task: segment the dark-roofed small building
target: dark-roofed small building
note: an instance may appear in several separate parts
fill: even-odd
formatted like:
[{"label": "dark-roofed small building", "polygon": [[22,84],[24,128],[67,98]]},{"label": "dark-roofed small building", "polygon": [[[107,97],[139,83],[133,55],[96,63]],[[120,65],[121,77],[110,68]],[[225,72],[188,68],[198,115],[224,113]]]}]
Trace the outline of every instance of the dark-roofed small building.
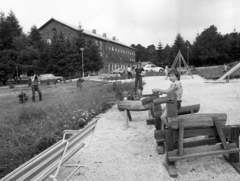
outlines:
[{"label": "dark-roofed small building", "polygon": [[[99,48],[99,52],[102,57],[104,65],[103,72],[111,72],[115,69],[117,68],[121,68],[125,69],[128,65],[133,65],[135,62],[136,53],[135,55],[135,49],[120,42],[114,37],[111,39],[107,38],[107,34],[105,33],[102,35],[97,34],[96,30],[89,31],[83,29],[83,32],[86,37],[86,38],[90,38],[95,41],[96,44]],[[77,36],[77,32],[80,28],[72,26],[57,20],[53,18],[52,18],[40,27],[38,29],[42,36],[44,40],[45,40],[49,43],[51,43],[51,39],[54,31],[61,32],[63,33],[66,38],[73,39]]]}]

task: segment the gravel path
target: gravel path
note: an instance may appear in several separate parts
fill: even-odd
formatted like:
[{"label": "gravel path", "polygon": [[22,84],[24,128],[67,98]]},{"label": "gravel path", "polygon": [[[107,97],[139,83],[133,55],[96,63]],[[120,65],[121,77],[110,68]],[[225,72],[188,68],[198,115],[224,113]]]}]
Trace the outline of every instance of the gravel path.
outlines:
[{"label": "gravel path", "polygon": [[[133,121],[129,123],[129,128],[125,128],[125,113],[121,112],[115,106],[107,112],[101,115],[92,141],[89,147],[85,147],[73,156],[67,163],[74,163],[79,162],[88,167],[83,167],[76,172],[69,180],[76,181],[160,181],[169,181],[173,180],[186,181],[207,181],[211,180],[222,181],[240,181],[240,176],[224,159],[222,155],[185,160],[176,162],[178,175],[177,179],[170,178],[166,166],[166,155],[158,155],[156,149],[156,143],[154,137],[154,126],[146,126],[146,120],[149,114],[146,112],[132,112]],[[182,76],[181,81],[184,89],[183,96],[183,105],[195,104],[200,103],[201,107],[199,113],[227,113],[228,117],[227,124],[239,124],[240,116],[239,112],[240,104],[240,80],[233,80],[228,84],[214,84],[204,83],[204,79],[195,75],[193,80],[190,76]],[[144,80],[146,83],[143,94],[151,93],[151,88],[168,88],[170,82],[163,77],[145,77]],[[74,169],[63,167],[60,173],[59,180],[62,180]]]}]

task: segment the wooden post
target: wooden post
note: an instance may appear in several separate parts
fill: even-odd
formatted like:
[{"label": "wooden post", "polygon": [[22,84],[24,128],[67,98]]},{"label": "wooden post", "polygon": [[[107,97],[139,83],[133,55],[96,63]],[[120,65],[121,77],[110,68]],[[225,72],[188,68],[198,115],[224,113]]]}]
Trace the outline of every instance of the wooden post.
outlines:
[{"label": "wooden post", "polygon": [[183,145],[184,131],[184,123],[182,119],[180,119],[179,122],[179,138],[178,142],[179,146],[179,156],[182,156],[183,154]]},{"label": "wooden post", "polygon": [[125,127],[128,128],[129,126],[129,122],[128,124],[129,120],[129,119],[128,115],[127,110],[125,110],[126,120],[126,122]]},{"label": "wooden post", "polygon": [[[230,140],[232,143],[236,143],[236,145],[239,149],[239,127],[237,126],[232,126],[231,129],[231,136]],[[236,153],[229,154],[229,161],[235,163],[239,163],[239,153],[240,152]]]}]

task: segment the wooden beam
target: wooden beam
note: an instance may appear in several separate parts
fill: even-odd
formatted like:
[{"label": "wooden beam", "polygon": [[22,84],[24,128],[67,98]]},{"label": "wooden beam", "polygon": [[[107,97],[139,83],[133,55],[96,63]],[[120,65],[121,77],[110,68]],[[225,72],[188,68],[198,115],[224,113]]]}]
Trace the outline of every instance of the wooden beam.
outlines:
[{"label": "wooden beam", "polygon": [[169,151],[168,154],[168,159],[171,161],[181,160],[185,159],[201,157],[205,156],[209,156],[221,154],[232,153],[240,152],[240,149],[236,147],[236,144],[234,143],[230,143],[229,145],[230,149],[228,150],[224,150],[222,144],[216,145],[206,146],[202,146],[190,148],[185,148],[183,154],[185,155],[181,156],[178,156],[178,150]]},{"label": "wooden beam", "polygon": [[183,144],[184,130],[184,124],[183,120],[179,120],[179,138],[178,142],[179,148],[178,147],[179,151],[179,156],[182,156],[183,154]]},{"label": "wooden beam", "polygon": [[132,120],[131,114],[129,110],[125,110],[127,111],[127,114],[129,121],[133,121]]},{"label": "wooden beam", "polygon": [[[184,134],[184,138],[188,138],[198,136],[202,136],[206,135],[213,136],[217,136],[218,134],[217,130],[213,127],[209,127],[211,128],[192,128],[194,129],[189,128],[187,129],[185,128]],[[228,137],[231,135],[231,126],[227,125],[229,126],[222,126],[222,130],[225,136]],[[178,138],[179,134],[179,130],[172,129],[168,129],[171,130],[173,132],[173,136],[174,138]]]},{"label": "wooden beam", "polygon": [[223,145],[224,149],[228,150],[229,148],[228,144],[227,143],[223,132],[221,128],[220,122],[219,122],[217,117],[213,116],[212,118],[214,122],[216,128],[218,132],[220,138]]},{"label": "wooden beam", "polygon": [[[203,138],[205,139],[200,138],[202,139],[191,141],[184,141],[183,146],[184,148],[188,148],[193,147],[205,145],[210,145],[218,143],[219,143],[222,141],[218,138]],[[174,149],[178,149],[178,145],[174,145]]]},{"label": "wooden beam", "polygon": [[221,125],[225,125],[226,123],[227,118],[227,114],[223,113],[208,113],[206,114],[193,114],[181,115],[176,118],[173,118],[170,123],[170,127],[174,129],[178,129],[178,121],[181,119],[185,120],[184,121],[185,128],[205,127],[215,126],[213,121],[212,118],[213,116],[218,118],[219,121]]},{"label": "wooden beam", "polygon": [[[239,149],[239,127],[237,126],[232,126],[231,132],[231,136],[230,141],[232,143],[236,143],[236,145]],[[239,161],[239,153],[232,153],[234,154],[229,154],[229,161],[235,163],[239,163],[240,159]]]}]

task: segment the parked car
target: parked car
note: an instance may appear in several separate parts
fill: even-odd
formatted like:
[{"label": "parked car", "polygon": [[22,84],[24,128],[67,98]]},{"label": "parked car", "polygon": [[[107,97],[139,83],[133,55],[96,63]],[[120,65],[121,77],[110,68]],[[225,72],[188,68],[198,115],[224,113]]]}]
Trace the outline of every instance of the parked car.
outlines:
[{"label": "parked car", "polygon": [[123,74],[124,72],[124,70],[120,68],[113,70],[113,72],[111,73],[116,74],[120,74],[118,73]]},{"label": "parked car", "polygon": [[151,72],[149,71],[156,72],[162,72],[165,70],[161,67],[157,67],[157,66],[153,64],[149,64],[147,65],[146,65],[142,68],[147,72]]},{"label": "parked car", "polygon": [[48,81],[53,82],[59,82],[63,81],[63,77],[61,76],[56,76],[53,74],[42,74],[39,76],[39,80],[41,84],[43,83],[47,83]]}]

